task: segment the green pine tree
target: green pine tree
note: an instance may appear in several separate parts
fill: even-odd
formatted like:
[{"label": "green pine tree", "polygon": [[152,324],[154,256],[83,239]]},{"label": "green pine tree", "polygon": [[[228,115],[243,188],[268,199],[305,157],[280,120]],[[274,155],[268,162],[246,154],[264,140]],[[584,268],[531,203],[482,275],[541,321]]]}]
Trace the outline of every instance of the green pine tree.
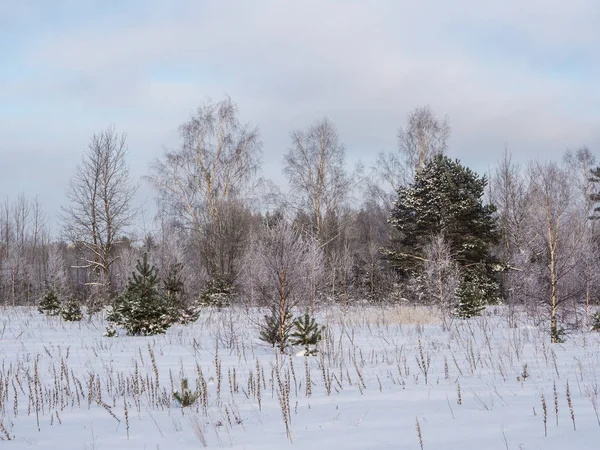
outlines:
[{"label": "green pine tree", "polygon": [[[466,282],[476,278],[486,290],[482,295],[485,303],[496,300],[498,290],[495,271],[498,265],[491,253],[491,247],[499,241],[499,235],[494,214],[496,210],[493,205],[483,205],[483,198],[487,181],[485,177],[480,177],[470,169],[443,155],[435,155],[417,174],[413,183],[408,187],[399,189],[398,196],[388,221],[397,232],[391,246],[383,250],[389,261],[398,271],[405,278],[419,274],[423,267],[424,250],[431,237],[442,233],[450,246],[451,254],[461,270]],[[463,287],[464,295],[474,298],[471,294],[466,294],[470,289],[467,282]]]},{"label": "green pine tree", "polygon": [[50,286],[44,295],[41,300],[38,306],[38,312],[45,315],[50,316],[57,316],[60,312],[61,308],[61,304],[59,299],[55,291]]},{"label": "green pine tree", "polygon": [[486,290],[478,277],[465,276],[461,281],[457,291],[458,304],[455,313],[460,318],[466,319],[480,315],[485,308],[486,302]]},{"label": "green pine tree", "polygon": [[201,306],[222,308],[229,305],[231,296],[233,295],[233,287],[227,280],[220,278],[211,278],[201,296],[200,301]]},{"label": "green pine tree", "polygon": [[66,321],[81,321],[83,317],[81,307],[78,301],[71,297],[63,306],[60,312],[61,317]]},{"label": "green pine tree", "polygon": [[147,253],[137,262],[136,269],[132,274],[124,293],[115,300],[113,307],[107,318],[111,322],[125,329],[128,335],[151,335],[163,333],[168,329],[172,322],[168,301],[158,288],[158,269],[149,263]]},{"label": "green pine tree", "polygon": [[196,321],[199,316],[199,310],[186,303],[185,290],[183,279],[181,275],[183,268],[183,264],[179,263],[174,263],[169,266],[165,279],[163,281],[163,285],[171,317],[174,322],[185,324]]},{"label": "green pine tree", "polygon": [[193,406],[196,402],[200,396],[199,390],[193,391],[189,388],[189,384],[187,379],[183,377],[181,384],[181,391],[177,391],[173,392],[173,399],[183,408]]},{"label": "green pine tree", "polygon": [[293,323],[293,317],[291,312],[286,308],[283,319],[281,311],[277,305],[270,308],[270,314],[265,315],[259,334],[259,339],[270,344],[274,347],[276,346],[282,349],[281,351],[283,352],[288,343]]},{"label": "green pine tree", "polygon": [[304,353],[305,356],[316,355],[317,351],[316,347],[322,339],[322,331],[324,330],[324,326],[319,325],[316,321],[314,317],[311,316],[308,310],[307,310],[304,315],[296,318],[293,323],[294,331],[289,338],[292,345],[296,345],[304,347],[305,352]]}]

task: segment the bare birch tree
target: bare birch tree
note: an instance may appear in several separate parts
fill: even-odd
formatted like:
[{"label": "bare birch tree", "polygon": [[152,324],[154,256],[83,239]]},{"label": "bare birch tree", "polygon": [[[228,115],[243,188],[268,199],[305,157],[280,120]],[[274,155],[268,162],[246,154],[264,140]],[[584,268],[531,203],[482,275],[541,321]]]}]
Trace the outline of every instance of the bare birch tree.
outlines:
[{"label": "bare birch tree", "polygon": [[452,255],[450,246],[446,241],[442,233],[431,237],[430,241],[424,246],[424,269],[421,276],[421,282],[425,290],[426,295],[433,300],[436,305],[440,308],[444,327],[448,329],[456,301],[456,291],[459,286],[461,278],[460,271]]},{"label": "bare birch tree", "polygon": [[572,180],[567,169],[555,163],[543,163],[536,161],[529,167],[530,191],[529,201],[530,221],[528,225],[529,236],[527,240],[529,255],[528,259],[529,265],[525,270],[530,274],[537,273],[537,277],[530,278],[533,284],[529,286],[528,295],[538,300],[547,308],[546,312],[550,323],[551,342],[555,343],[561,340],[561,325],[559,321],[565,306],[582,294],[582,289],[579,283],[573,281],[573,276],[576,272],[585,236],[584,229],[581,225],[582,219],[581,211],[574,204],[574,192]]},{"label": "bare birch tree", "polygon": [[173,219],[174,223],[183,228],[191,237],[201,259],[202,267],[211,279],[220,279],[231,283],[235,277],[233,262],[241,256],[243,249],[241,238],[247,225],[242,218],[247,210],[245,205],[240,213],[241,200],[248,200],[257,184],[257,173],[260,167],[261,143],[258,129],[242,124],[238,117],[238,108],[228,96],[217,104],[208,100],[180,127],[181,145],[178,149],[166,151],[163,157],[152,164],[152,175],[146,178],[159,191],[160,205]]},{"label": "bare birch tree", "polygon": [[292,309],[299,305],[309,307],[313,290],[317,290],[323,279],[323,258],[316,239],[304,237],[285,220],[280,220],[274,226],[262,225],[244,257],[243,271],[243,283],[246,296],[253,301],[270,309],[269,317],[277,326],[278,335],[272,336],[273,342],[277,344],[282,352],[285,350]]},{"label": "bare birch tree", "polygon": [[449,121],[447,117],[442,121],[436,118],[433,112],[429,106],[414,109],[408,116],[408,122],[406,128],[401,128],[398,133],[398,145],[399,149],[405,156],[408,168],[413,169],[419,173],[427,161],[432,157],[439,154],[443,154],[447,148],[450,131]]},{"label": "bare birch tree", "polygon": [[503,300],[508,304],[509,312],[509,321],[511,326],[516,326],[516,312],[517,304],[525,301],[522,290],[517,287],[522,279],[522,272],[523,268],[522,253],[526,244],[525,240],[526,236],[525,230],[528,211],[527,183],[520,167],[513,162],[511,155],[506,148],[503,157],[497,164],[490,178],[490,200],[497,207],[498,215],[498,223],[500,234],[500,244],[497,252],[504,269],[500,274],[500,290]]},{"label": "bare birch tree", "polygon": [[345,170],[345,149],[333,124],[327,118],[314,123],[305,130],[293,130],[291,134],[292,144],[284,158],[284,172],[288,179],[290,187],[290,201],[299,210],[306,212],[310,216],[314,232],[322,242],[326,240],[325,232],[325,220],[327,214],[335,216],[339,213],[339,209],[347,198],[351,187],[351,181]]},{"label": "bare birch tree", "polygon": [[585,285],[585,324],[587,328],[589,322],[590,306],[593,288],[597,284],[599,267],[597,266],[599,250],[595,239],[596,227],[596,222],[593,218],[594,212],[594,204],[593,200],[598,180],[593,177],[593,173],[596,163],[596,159],[587,146],[583,146],[575,151],[568,151],[565,155],[564,159],[567,166],[573,174],[571,176],[574,181],[577,193],[577,200],[576,202],[581,210],[581,225],[583,228],[585,247],[582,253],[584,266],[582,271]]},{"label": "bare birch tree", "polygon": [[136,214],[132,202],[136,189],[130,179],[128,166],[126,161],[127,149],[125,134],[117,134],[113,127],[109,128],[93,136],[68,186],[66,193],[68,204],[62,208],[63,231],[67,239],[74,244],[79,252],[82,267],[88,270],[92,277],[89,283],[97,288],[100,297],[111,293],[111,267],[116,259],[115,248]]},{"label": "bare birch tree", "polygon": [[390,209],[398,189],[411,183],[414,178],[415,173],[419,172],[430,158],[446,151],[451,131],[448,116],[441,120],[437,118],[429,105],[412,110],[408,115],[406,126],[399,129],[397,137],[398,143],[398,151],[389,153],[380,152],[374,168],[375,175],[383,187],[379,189],[379,196]]}]

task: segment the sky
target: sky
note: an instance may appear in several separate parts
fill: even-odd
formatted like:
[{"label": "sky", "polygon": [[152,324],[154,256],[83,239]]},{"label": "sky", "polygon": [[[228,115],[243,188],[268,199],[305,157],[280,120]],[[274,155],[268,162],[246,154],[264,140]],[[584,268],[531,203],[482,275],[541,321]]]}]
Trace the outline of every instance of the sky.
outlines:
[{"label": "sky", "polygon": [[138,202],[149,202],[153,193],[141,180],[151,161],[178,144],[178,128],[207,97],[217,101],[228,95],[238,104],[241,120],[259,128],[263,143],[263,175],[283,185],[282,159],[290,144],[289,132],[327,116],[336,126],[347,151],[348,166],[360,160],[368,169],[380,151],[396,151],[397,133],[412,109],[428,104],[440,118],[448,115],[452,131],[448,153],[481,173],[489,170],[508,148],[518,162],[537,157],[559,159],[564,151],[586,145],[600,157],[600,27],[600,3],[596,0],[497,0],[345,1],[322,0],[174,1],[0,0],[0,198],[37,194],[52,222],[65,202],[64,190],[92,135],[112,124],[118,132],[127,132],[131,175],[141,186]]}]

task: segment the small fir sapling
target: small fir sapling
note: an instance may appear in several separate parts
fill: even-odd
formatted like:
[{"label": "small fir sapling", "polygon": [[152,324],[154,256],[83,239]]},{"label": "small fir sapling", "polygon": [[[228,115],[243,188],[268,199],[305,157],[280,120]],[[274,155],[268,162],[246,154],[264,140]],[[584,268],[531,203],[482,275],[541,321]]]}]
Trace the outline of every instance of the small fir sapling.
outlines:
[{"label": "small fir sapling", "polygon": [[183,408],[188,407],[194,405],[200,396],[199,390],[193,391],[189,388],[188,380],[184,377],[181,382],[181,391],[174,391],[173,396],[174,400]]},{"label": "small fir sapling", "polygon": [[293,324],[293,317],[291,312],[285,311],[284,316],[282,321],[281,312],[277,306],[270,307],[270,314],[264,316],[264,320],[259,333],[259,339],[270,344],[274,347],[284,348],[287,346]]},{"label": "small fir sapling", "polygon": [[60,313],[61,309],[61,304],[59,299],[56,293],[53,288],[48,288],[46,292],[42,298],[38,306],[39,313],[44,314],[48,316],[56,316]]},{"label": "small fir sapling", "polygon": [[188,324],[197,320],[199,316],[199,310],[187,304],[186,299],[184,282],[181,273],[183,270],[183,264],[179,263],[170,264],[163,283],[163,287],[166,297],[171,318],[174,323]]},{"label": "small fir sapling", "polygon": [[64,305],[61,310],[60,314],[64,321],[81,321],[83,317],[81,307],[78,301],[71,297]]},{"label": "small fir sapling", "polygon": [[317,323],[314,317],[311,316],[308,310],[307,310],[304,315],[296,318],[293,322],[294,330],[290,337],[292,345],[296,345],[304,347],[304,356],[317,355],[317,345],[322,339],[322,332],[325,327]]}]

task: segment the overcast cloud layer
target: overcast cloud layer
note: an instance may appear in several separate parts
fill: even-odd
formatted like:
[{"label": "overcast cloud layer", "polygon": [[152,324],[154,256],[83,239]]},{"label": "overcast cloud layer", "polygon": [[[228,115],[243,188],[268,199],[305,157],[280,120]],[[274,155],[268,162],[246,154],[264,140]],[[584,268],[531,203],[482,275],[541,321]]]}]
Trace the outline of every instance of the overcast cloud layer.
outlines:
[{"label": "overcast cloud layer", "polygon": [[227,92],[238,105],[243,121],[259,126],[264,143],[264,175],[282,183],[281,164],[291,129],[303,127],[326,115],[336,124],[347,149],[350,164],[360,159],[369,167],[378,152],[395,150],[396,134],[410,110],[428,103],[439,116],[449,115],[452,131],[449,153],[482,172],[501,156],[505,143],[520,161],[535,157],[558,158],[565,149],[587,145],[600,156],[600,27],[600,3],[596,0],[508,0],[504,2],[480,0],[370,1],[122,1],[5,1],[0,1],[0,137],[0,197],[39,194],[52,220],[64,198],[64,188],[91,134],[111,124],[128,134],[132,173],[138,180],[164,146],[177,145],[177,127],[206,96],[218,101]]}]

